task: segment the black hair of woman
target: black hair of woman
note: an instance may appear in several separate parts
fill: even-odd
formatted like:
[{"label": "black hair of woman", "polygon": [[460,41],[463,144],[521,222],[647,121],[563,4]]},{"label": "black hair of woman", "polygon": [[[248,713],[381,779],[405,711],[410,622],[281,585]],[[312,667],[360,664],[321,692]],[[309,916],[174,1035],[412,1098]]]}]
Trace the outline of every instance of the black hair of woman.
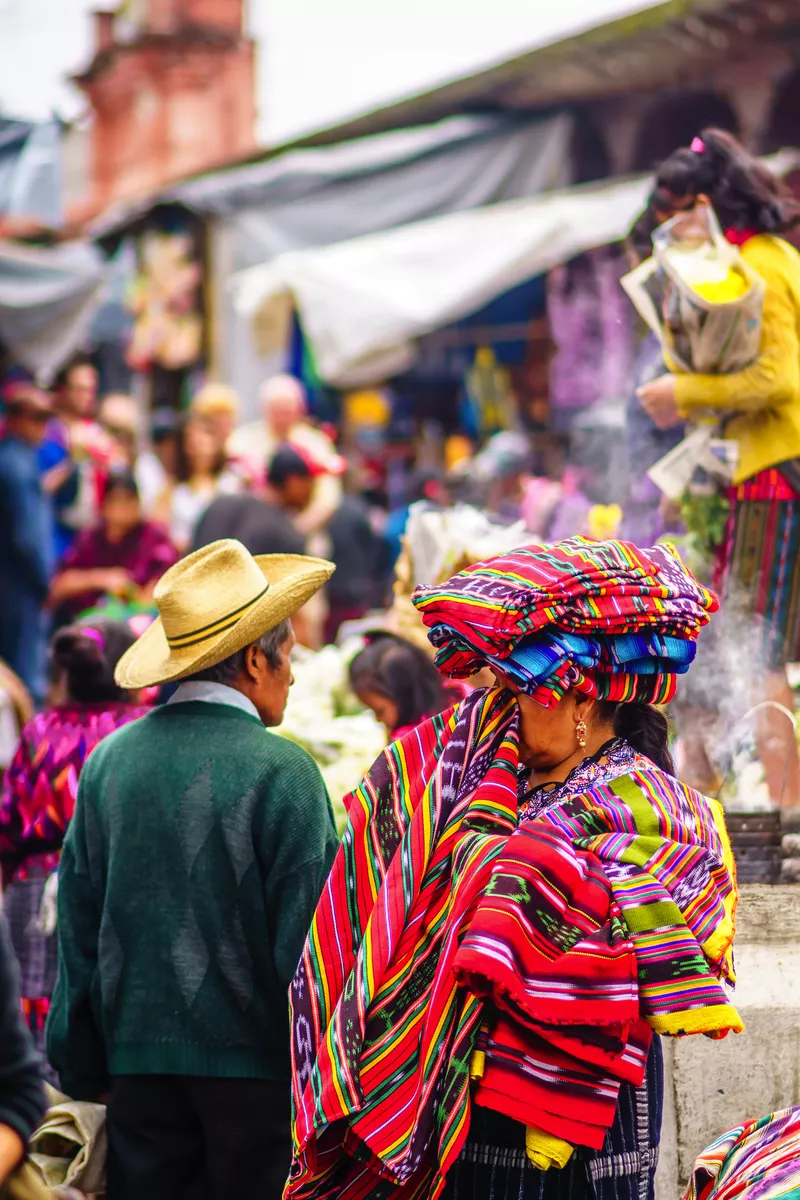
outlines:
[{"label": "black hair of woman", "polygon": [[677,150],[662,163],[657,172],[653,204],[664,220],[676,212],[693,206],[698,197],[707,197],[715,211],[723,229],[781,234],[800,221],[800,206],[787,188],[774,174],[747,151],[731,134],[719,129],[710,128],[703,131],[690,147]]},{"label": "black hair of woman", "polygon": [[104,618],[97,618],[63,628],[54,635],[50,647],[50,675],[54,683],[63,682],[67,700],[79,704],[124,703],[130,696],[114,682],[114,672],[118,661],[128,648],[136,641],[136,637],[125,623]]},{"label": "black hair of woman", "polygon": [[355,656],[350,665],[349,676],[352,689],[375,714],[391,733],[398,729],[417,725],[423,720],[448,708],[453,702],[447,691],[446,683],[424,651],[407,640],[392,634],[381,634],[376,636]]},{"label": "black hair of woman", "polygon": [[673,776],[676,772],[669,745],[669,724],[664,712],[650,704],[642,702],[607,702],[602,702],[602,716],[611,720],[616,736],[626,741],[639,753],[647,757],[660,769]]},{"label": "black hair of woman", "polygon": [[116,466],[109,471],[103,494],[104,499],[114,492],[119,491],[139,499],[139,488],[135,477],[128,467]]},{"label": "black hair of woman", "polygon": [[655,193],[651,193],[645,208],[631,227],[626,239],[626,245],[629,251],[639,263],[651,257],[653,251],[652,236],[656,229],[662,221],[656,211],[654,203]]}]

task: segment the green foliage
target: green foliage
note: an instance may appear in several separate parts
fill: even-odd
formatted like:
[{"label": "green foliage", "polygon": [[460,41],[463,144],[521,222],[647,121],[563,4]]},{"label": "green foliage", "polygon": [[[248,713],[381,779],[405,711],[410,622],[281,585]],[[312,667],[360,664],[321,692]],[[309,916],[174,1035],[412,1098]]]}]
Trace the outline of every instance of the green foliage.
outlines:
[{"label": "green foliage", "polygon": [[686,547],[690,554],[708,567],[712,564],[715,554],[723,542],[730,509],[730,503],[727,498],[716,490],[707,492],[694,492],[690,490],[685,493],[680,506],[682,519],[687,529]]}]

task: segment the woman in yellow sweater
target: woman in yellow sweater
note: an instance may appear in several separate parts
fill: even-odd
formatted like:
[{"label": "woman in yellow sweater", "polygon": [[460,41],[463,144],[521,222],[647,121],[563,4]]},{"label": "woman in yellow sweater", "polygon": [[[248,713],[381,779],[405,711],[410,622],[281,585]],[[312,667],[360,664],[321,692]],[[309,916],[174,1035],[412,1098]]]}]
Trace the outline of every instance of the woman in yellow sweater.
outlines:
[{"label": "woman in yellow sweater", "polygon": [[[766,283],[760,356],[747,370],[725,375],[667,374],[642,388],[638,398],[661,429],[710,411],[724,418],[725,436],[738,443],[738,465],[730,493],[731,511],[719,566],[719,586],[727,613],[742,617],[752,650],[753,702],[773,701],[791,710],[794,702],[786,677],[786,663],[800,659],[800,253],[779,236],[798,220],[798,206],[773,175],[747,153],[732,136],[719,130],[707,130],[686,149],[679,150],[663,163],[657,174],[655,203],[662,220],[700,204],[712,204],[729,241],[740,247],[742,256]],[[772,799],[786,806],[800,805],[800,766],[792,727],[785,715],[772,705],[758,713],[758,745]]]}]

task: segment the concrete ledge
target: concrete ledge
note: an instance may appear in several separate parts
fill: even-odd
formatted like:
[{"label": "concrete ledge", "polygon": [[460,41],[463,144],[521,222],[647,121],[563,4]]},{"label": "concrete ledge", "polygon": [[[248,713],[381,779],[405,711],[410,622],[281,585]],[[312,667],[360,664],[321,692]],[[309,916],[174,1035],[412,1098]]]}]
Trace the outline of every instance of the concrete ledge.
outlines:
[{"label": "concrete ledge", "polygon": [[673,1040],[665,1049],[665,1115],[657,1187],[657,1200],[679,1200],[697,1155],[720,1134],[744,1121],[800,1102],[800,888],[751,886],[742,889],[736,944],[737,986],[734,999],[746,1025],[745,1033],[716,1042],[700,1036]]}]

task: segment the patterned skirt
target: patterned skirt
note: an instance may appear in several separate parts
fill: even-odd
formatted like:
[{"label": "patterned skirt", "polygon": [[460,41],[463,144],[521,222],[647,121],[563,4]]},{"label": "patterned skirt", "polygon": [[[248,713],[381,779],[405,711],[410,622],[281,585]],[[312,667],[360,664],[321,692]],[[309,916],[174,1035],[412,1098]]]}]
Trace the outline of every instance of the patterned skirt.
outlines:
[{"label": "patterned skirt", "polygon": [[729,490],[731,509],[721,554],[717,584],[723,600],[726,626],[737,641],[751,642],[757,639],[760,650],[758,661],[769,670],[779,669],[787,663],[800,660],[800,494],[782,471],[772,468]]},{"label": "patterned skirt", "polygon": [[525,1130],[521,1125],[487,1109],[473,1105],[469,1135],[461,1155],[448,1175],[442,1200],[653,1200],[663,1108],[663,1057],[659,1037],[654,1037],[642,1088],[623,1085],[615,1121],[600,1153],[577,1149],[566,1169],[542,1171],[532,1166],[525,1151]]},{"label": "patterned skirt", "polygon": [[56,931],[48,936],[39,930],[38,923],[47,877],[46,872],[32,871],[29,875],[14,880],[9,886],[3,898],[3,908],[20,969],[20,989],[23,1011],[44,1065],[43,1072],[47,1081],[57,1085],[57,1077],[46,1064],[45,1023],[56,981],[58,961],[58,940]]}]

